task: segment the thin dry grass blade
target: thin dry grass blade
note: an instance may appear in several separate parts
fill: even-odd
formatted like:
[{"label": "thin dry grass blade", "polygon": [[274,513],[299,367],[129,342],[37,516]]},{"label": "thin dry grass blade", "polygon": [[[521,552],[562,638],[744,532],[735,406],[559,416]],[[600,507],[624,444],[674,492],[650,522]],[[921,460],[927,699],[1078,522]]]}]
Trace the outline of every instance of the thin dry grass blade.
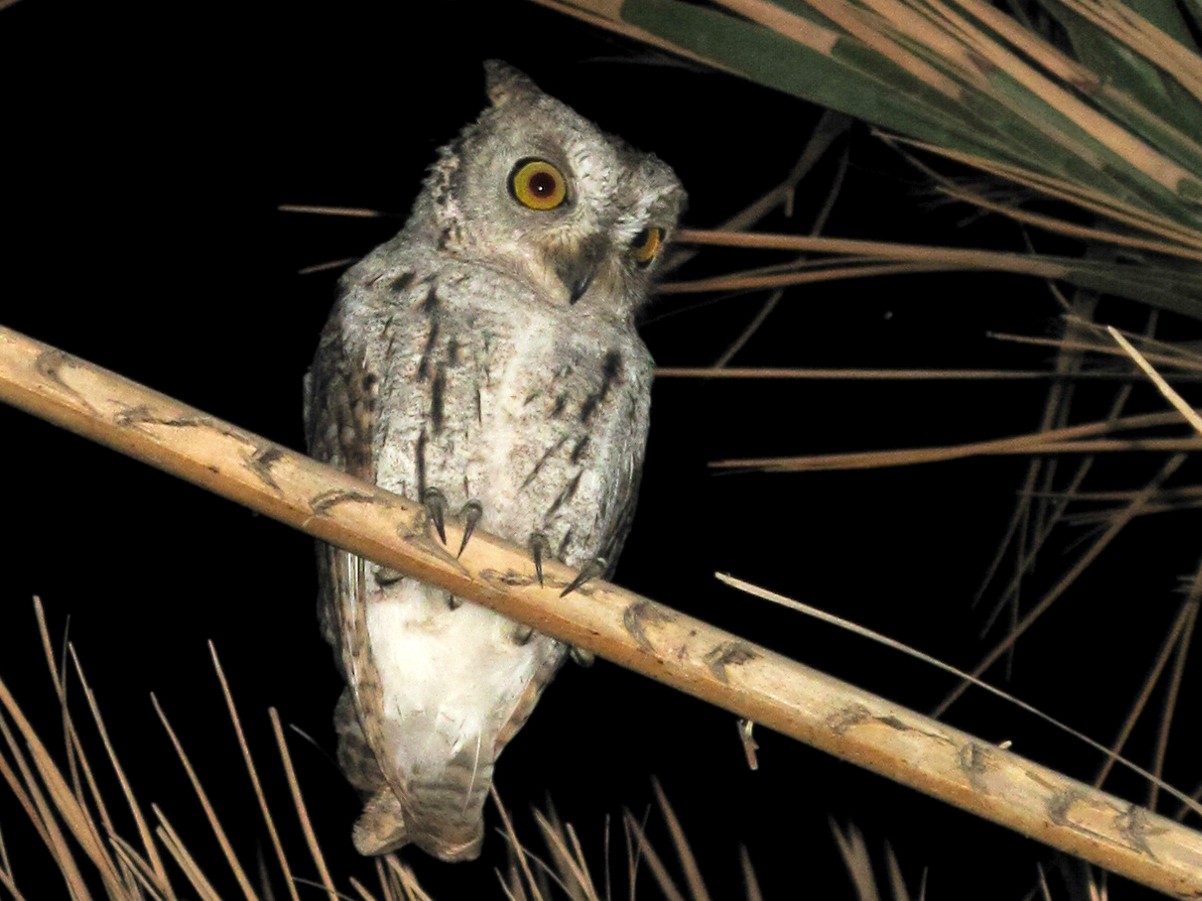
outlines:
[{"label": "thin dry grass blade", "polygon": [[1102,260],[1056,256],[1038,256],[1028,252],[1008,252],[940,247],[824,237],[683,229],[673,239],[679,243],[765,250],[786,250],[873,258],[878,262],[851,266],[836,266],[837,261],[822,261],[831,268],[776,274],[752,271],[691,281],[662,284],[656,289],[662,294],[760,290],[851,277],[945,271],[992,271],[1029,276],[1051,281],[1063,281],[1098,292],[1126,297],[1195,318],[1202,317],[1202,279],[1196,269],[1181,264],[1174,268],[1132,267]]},{"label": "thin dry grass blade", "polygon": [[223,901],[189,852],[160,808],[152,803],[151,808],[160,824],[156,829],[156,834],[199,896],[206,901]]},{"label": "thin dry grass blade", "polygon": [[338,893],[334,886],[311,824],[289,752],[277,710],[271,707],[269,714],[274,734],[281,756],[294,804],[303,833],[320,876],[321,882],[326,891],[330,901],[337,901]]},{"label": "thin dry grass blade", "polygon": [[1202,435],[1202,418],[1165,380],[1152,366],[1144,356],[1117,330],[1112,327],[1107,327],[1108,332],[1137,365],[1153,382],[1161,393],[1198,433]]},{"label": "thin dry grass blade", "polygon": [[535,901],[543,901],[536,879],[530,867],[526,851],[517,836],[507,811],[501,801],[494,784],[490,789],[490,794],[502,820],[505,835],[521,869],[522,874]]},{"label": "thin dry grass blade", "polygon": [[809,457],[766,457],[731,460],[716,460],[709,465],[719,470],[762,470],[766,472],[815,472],[825,470],[859,470],[960,460],[972,457],[1024,457],[1028,454],[1091,454],[1171,451],[1181,453],[1202,451],[1202,438],[1096,438],[1092,441],[1048,441],[1037,433],[1010,438],[944,447],[907,448],[902,451],[869,451],[840,454],[814,454]]},{"label": "thin dry grass blade", "polygon": [[835,838],[838,849],[854,885],[859,901],[880,901],[870,857],[862,834],[858,828],[850,824],[845,833],[832,818],[829,825]]},{"label": "thin dry grass blade", "polygon": [[496,871],[498,882],[507,901],[527,901],[524,892],[521,887],[520,880],[515,867],[511,863],[511,869],[509,875],[509,883],[507,884],[503,876],[499,870]]},{"label": "thin dry grass blade", "polygon": [[406,892],[410,893],[414,901],[434,901],[422,888],[410,868],[402,864],[395,854],[390,854],[385,857],[388,868],[396,877]]},{"label": "thin dry grass blade", "polygon": [[947,196],[1051,233],[1076,238],[1086,242],[1107,244],[1141,250],[1145,250],[1195,262],[1202,262],[1202,251],[1177,244],[1098,228],[1078,225],[1060,218],[1030,212],[1014,206],[992,202],[976,193],[950,188],[943,188]]},{"label": "thin dry grass blade", "polygon": [[165,729],[201,805],[206,817],[237,882],[239,887],[247,901],[256,901],[256,895],[210,802],[181,743],[165,715],[155,694],[151,693],[151,699],[154,709]]},{"label": "thin dry grass blade", "polygon": [[629,890],[629,901],[634,901],[636,893],[638,862],[641,856],[641,848],[636,843],[627,818],[622,818],[623,829],[626,845],[627,883]]},{"label": "thin dry grass blade", "polygon": [[13,897],[14,901],[25,901],[25,897],[17,888],[9,872],[0,868],[0,885],[7,889]]},{"label": "thin dry grass blade", "polygon": [[[656,367],[655,378],[761,380],[890,381],[1076,381],[1133,382],[1139,378],[1136,374],[1114,371],[1090,371],[1064,372],[1037,370],[897,369],[842,369],[820,368],[738,367]],[[1202,374],[1196,375],[1174,375],[1172,380],[1186,383],[1202,382]]]},{"label": "thin dry grass blade", "polygon": [[[0,775],[8,785],[10,790],[26,814],[39,837],[53,855],[55,850],[55,841],[48,832],[40,813],[41,807],[25,789],[25,785],[32,776],[22,759],[14,752],[20,776],[13,770],[4,756],[0,753]],[[17,747],[5,722],[0,716],[0,732],[10,749]]]},{"label": "thin dry grass blade", "polygon": [[[1128,502],[1138,492],[1132,488],[1127,490],[1062,492],[1035,492],[1036,497],[1041,494],[1046,497],[1056,499],[1067,498],[1077,503]],[[1181,486],[1160,491],[1154,496],[1153,500],[1168,503],[1185,500],[1202,500],[1202,484],[1191,486]]]},{"label": "thin dry grass blade", "polygon": [[169,889],[165,892],[161,887],[165,879],[161,882],[160,876],[129,842],[115,834],[110,834],[109,840],[119,861],[121,861],[142,887],[155,899],[161,899],[167,897],[169,892],[171,898],[175,897]]},{"label": "thin dry grass blade", "polygon": [[[1159,503],[1151,501],[1136,512],[1136,516],[1151,516],[1168,513],[1174,513],[1202,508],[1202,499],[1191,501],[1178,501],[1166,503]],[[1101,512],[1076,514],[1067,516],[1063,519],[1068,524],[1077,526],[1112,522],[1118,511],[1110,510]]]},{"label": "thin dry grass blade", "polygon": [[1027,454],[1116,452],[1121,451],[1202,450],[1202,439],[1106,439],[1084,440],[1092,436],[1120,430],[1173,424],[1177,418],[1171,414],[1144,414],[1019,435],[1010,437],[950,446],[769,458],[751,458],[716,461],[709,466],[720,469],[760,469],[776,472],[868,468],[948,461],[978,456]]},{"label": "thin dry grass blade", "polygon": [[346,218],[388,218],[390,214],[376,209],[333,206],[293,204],[283,204],[276,206],[279,212],[330,216]]},{"label": "thin dry grass blade", "polygon": [[[1024,345],[1053,347],[1062,350],[1089,352],[1109,356],[1126,356],[1123,349],[1089,342],[1041,338],[1031,336],[994,332],[989,332],[988,336],[995,339]],[[1163,366],[1197,372],[1202,372],[1202,362],[1173,355],[1157,354],[1146,354],[1144,358]]]},{"label": "thin dry grass blade", "polygon": [[163,863],[139,803],[116,754],[100,712],[96,698],[87,680],[74,646],[70,646],[69,651],[76,674],[93,719],[136,826],[146,858],[155,874],[155,884],[161,893],[170,894],[170,883]]},{"label": "thin dry grass blade", "polygon": [[297,270],[297,275],[308,275],[348,267],[357,261],[358,257],[348,257],[324,262],[303,267]]},{"label": "thin dry grass blade", "polygon": [[553,813],[549,816],[535,809],[534,814],[536,822],[552,855],[558,873],[555,878],[567,896],[574,901],[598,901],[598,896],[584,862],[582,849],[573,831],[569,832]]},{"label": "thin dry grass blade", "polygon": [[[1195,349],[1185,345],[1157,339],[1146,331],[1142,333],[1131,332],[1123,329],[1115,329],[1124,337],[1128,339],[1134,344],[1147,348],[1156,348],[1166,354],[1169,359],[1179,359],[1197,364],[1202,364],[1202,355]],[[1071,314],[1065,316],[1065,321],[1080,326],[1098,333],[1100,338],[1104,333],[1108,337],[1110,326],[1095,322],[1089,319],[1082,319]],[[1144,351],[1145,358],[1150,356]]]},{"label": "thin dry grass blade", "polygon": [[16,887],[11,865],[3,838],[3,834],[0,830],[0,885],[3,885],[10,893],[13,897],[13,901],[25,901],[24,896],[20,893]]},{"label": "thin dry grass blade", "polygon": [[750,856],[745,846],[740,845],[739,851],[740,855],[740,862],[746,894],[746,901],[764,901],[763,897]]},{"label": "thin dry grass blade", "polygon": [[[63,723],[64,751],[69,779],[74,795],[81,805],[85,804],[76,754],[80,753],[78,741],[74,741],[74,729],[67,704],[65,683],[60,677],[60,668],[50,641],[49,633],[45,620],[40,598],[35,595],[33,599],[35,610],[35,619],[55,694],[58,699]],[[102,823],[107,831],[111,831],[111,823],[105,817],[102,802],[98,809],[102,816]]]},{"label": "thin dry grass blade", "polygon": [[374,895],[372,895],[360,881],[353,877],[350,877],[350,884],[357,893],[362,901],[377,901]]},{"label": "thin dry grass blade", "polygon": [[[537,882],[538,891],[547,898],[557,897],[552,890],[552,882],[566,896],[573,901],[582,901],[577,881],[562,863],[561,855],[567,853],[566,846],[556,847],[549,839],[548,844],[554,863],[554,867],[537,855],[523,849],[528,858],[534,865],[533,873]],[[513,881],[518,876],[514,864],[514,850],[509,847],[511,890]],[[519,883],[516,890],[518,894],[524,894],[524,890]],[[536,819],[542,816],[539,812],[535,811]]]},{"label": "thin dry grass blade", "polygon": [[943,267],[958,267],[970,269],[994,269],[1051,278],[1063,278],[1072,267],[1065,264],[1030,259],[1024,254],[940,247],[831,237],[694,229],[680,229],[672,239],[679,244],[763,250],[777,250],[845,255],[913,263],[926,263]]},{"label": "thin dry grass blade", "polygon": [[[107,890],[114,894],[120,891],[121,880],[103,845],[86,809],[81,808],[54,761],[32,728],[4,683],[0,679],[0,701],[25,741],[32,761],[50,797],[68,829],[97,869]],[[41,822],[43,838],[48,839],[48,846],[61,870],[73,897],[84,898],[90,897],[73,855],[48,804],[4,720],[0,716],[0,730],[21,773],[25,788]]]},{"label": "thin dry grass blade", "polygon": [[[373,862],[379,884],[382,892],[384,893],[386,901],[395,901],[391,883],[397,878],[391,874],[380,857],[376,857]],[[406,897],[406,901],[412,901],[412,899],[402,885],[402,890]]]},{"label": "thin dry grass blade", "polygon": [[600,901],[600,897],[591,878],[581,843],[572,825],[568,823],[564,828],[572,849],[572,860],[574,864],[574,872],[578,871],[582,878],[581,887],[585,893],[586,901]]},{"label": "thin dry grass blade", "polygon": [[[634,837],[639,849],[640,858],[644,859],[666,901],[686,901],[685,897],[673,882],[665,865],[647,839],[643,829],[627,810],[624,817],[627,829]],[[632,887],[634,883],[632,874]]]},{"label": "thin dry grass blade", "polygon": [[826,269],[768,275],[737,273],[688,281],[666,282],[656,286],[657,293],[663,295],[677,295],[720,292],[741,292],[774,289],[857,278],[953,271],[959,267],[935,263],[916,263],[889,263],[873,265],[838,266]]},{"label": "thin dry grass blade", "polygon": [[710,901],[710,896],[704,884],[701,873],[683,830],[658,780],[653,778],[652,785],[667,825],[690,891],[694,901]]},{"label": "thin dry grass blade", "polygon": [[68,707],[66,681],[51,646],[49,632],[40,598],[34,596],[35,616],[52,682],[61,707],[67,745],[65,749],[72,769],[72,782],[75,787],[74,793],[81,809],[87,810],[78,781],[77,768],[82,771],[90,795],[100,818],[103,834],[113,834],[115,829],[96,781],[87,756],[83,748]]},{"label": "thin dry grass blade", "polygon": [[252,785],[291,898],[295,901],[300,900],[293,880],[293,876],[260,781],[224,672],[219,660],[214,644],[210,641],[208,645],[229,713]]},{"label": "thin dry grass blade", "polygon": [[888,872],[893,901],[909,901],[909,892],[906,887],[899,863],[891,847],[886,842],[885,850],[886,864]]}]

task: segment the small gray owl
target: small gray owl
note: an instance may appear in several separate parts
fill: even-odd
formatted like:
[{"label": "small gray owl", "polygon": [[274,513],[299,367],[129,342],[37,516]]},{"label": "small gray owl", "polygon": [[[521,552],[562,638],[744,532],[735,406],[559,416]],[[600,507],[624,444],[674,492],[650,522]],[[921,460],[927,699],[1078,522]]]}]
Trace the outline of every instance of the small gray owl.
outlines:
[{"label": "small gray owl", "polygon": [[[468,529],[478,527],[529,547],[537,563],[553,557],[588,574],[608,572],[628,533],[644,458],[653,363],[633,324],[686,197],[670,167],[602,132],[505,63],[485,63],[490,106],[438,155],[404,229],[346,272],[306,383],[307,434],[312,455],[425,505],[432,534],[443,536],[443,515],[462,515]],[[340,766],[366,799],[352,837],[361,854],[381,854],[411,843],[449,862],[477,857],[483,840],[483,811],[497,755],[524,723],[568,648],[493,612],[325,545],[319,553],[322,622],[348,684],[335,712]]]}]

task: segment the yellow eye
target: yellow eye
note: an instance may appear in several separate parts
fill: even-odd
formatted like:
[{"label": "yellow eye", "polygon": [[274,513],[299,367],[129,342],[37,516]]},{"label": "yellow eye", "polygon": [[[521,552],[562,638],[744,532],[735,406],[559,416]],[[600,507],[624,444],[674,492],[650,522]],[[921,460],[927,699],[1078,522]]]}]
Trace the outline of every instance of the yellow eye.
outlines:
[{"label": "yellow eye", "polygon": [[560,171],[549,162],[537,159],[523,159],[516,164],[510,179],[510,189],[513,196],[523,205],[533,210],[546,211],[554,209],[562,204],[566,198],[566,180]]},{"label": "yellow eye", "polygon": [[650,264],[655,258],[661,246],[663,233],[659,227],[650,227],[642,231],[636,236],[631,245],[631,249],[636,263],[644,267]]}]

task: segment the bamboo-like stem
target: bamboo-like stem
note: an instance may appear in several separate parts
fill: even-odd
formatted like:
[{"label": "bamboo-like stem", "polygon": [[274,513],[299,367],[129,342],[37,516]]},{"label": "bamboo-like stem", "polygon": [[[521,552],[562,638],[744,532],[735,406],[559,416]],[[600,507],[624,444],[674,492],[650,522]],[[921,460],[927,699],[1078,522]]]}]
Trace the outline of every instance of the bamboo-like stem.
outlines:
[{"label": "bamboo-like stem", "polygon": [[523,549],[478,531],[457,560],[462,524],[447,522],[447,548],[432,535],[420,505],[353,478],[60,351],[0,327],[0,399],[350,551],[465,598],[746,718],[1178,898],[1202,897],[1202,835],[1175,822],[1062,775],[611,584],[594,581],[560,598],[575,573],[556,563],[545,563],[543,586]]}]

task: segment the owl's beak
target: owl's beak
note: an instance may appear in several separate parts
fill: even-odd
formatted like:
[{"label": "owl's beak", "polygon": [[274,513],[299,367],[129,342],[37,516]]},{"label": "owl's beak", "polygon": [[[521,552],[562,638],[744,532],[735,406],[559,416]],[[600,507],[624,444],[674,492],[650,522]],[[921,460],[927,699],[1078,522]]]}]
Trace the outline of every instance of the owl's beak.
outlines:
[{"label": "owl's beak", "polygon": [[584,295],[591,284],[594,274],[590,272],[583,275],[575,282],[564,282],[569,289],[569,303],[573,305]]},{"label": "owl's beak", "polygon": [[597,270],[608,251],[608,242],[603,236],[597,235],[585,239],[573,247],[566,250],[556,265],[556,273],[568,291],[570,304],[574,304],[585,294],[592,283]]}]

